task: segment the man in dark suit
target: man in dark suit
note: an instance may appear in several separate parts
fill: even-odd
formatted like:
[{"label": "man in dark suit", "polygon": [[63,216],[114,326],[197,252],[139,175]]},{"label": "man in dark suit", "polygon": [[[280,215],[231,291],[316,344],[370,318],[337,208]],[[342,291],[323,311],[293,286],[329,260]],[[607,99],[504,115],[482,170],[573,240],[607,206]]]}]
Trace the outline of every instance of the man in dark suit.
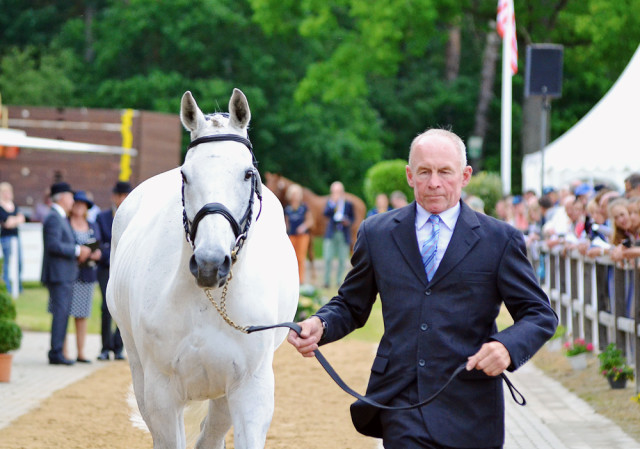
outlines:
[{"label": "man in dark suit", "polygon": [[63,347],[66,336],[68,319],[71,305],[73,284],[78,275],[78,263],[86,261],[92,251],[89,247],[76,244],[73,232],[67,217],[74,203],[73,193],[70,186],[65,181],[51,185],[52,208],[43,223],[43,238],[44,248],[42,274],[41,281],[48,289],[50,297],[50,307],[52,314],[51,339],[51,348],[48,354],[49,364],[71,365],[75,362],[64,357],[63,352]]},{"label": "man in dark suit", "polygon": [[[522,233],[509,225],[472,210],[460,200],[462,188],[468,184],[472,170],[466,163],[465,146],[458,136],[448,131],[433,129],[418,136],[412,143],[406,172],[409,185],[413,188],[416,201],[405,207],[366,219],[361,225],[352,258],[353,267],[335,297],[312,317],[302,322],[302,337],[290,332],[288,339],[304,356],[311,356],[318,345],[334,341],[364,325],[379,293],[382,304],[384,331],[371,372],[367,396],[381,403],[396,406],[417,403],[429,397],[444,384],[458,366],[466,363],[466,369],[431,403],[418,409],[399,411],[381,411],[358,400],[351,408],[352,419],[358,431],[366,435],[382,438],[385,448],[501,448],[504,440],[504,398],[500,374],[505,370],[515,370],[527,361],[555,331],[557,319],[528,262]],[[512,326],[498,332],[495,321],[504,302],[514,320]]]},{"label": "man in dark suit", "polygon": [[331,286],[331,278],[333,259],[337,257],[338,265],[336,276],[337,284],[341,282],[344,272],[345,264],[351,244],[351,227],[354,220],[354,208],[352,203],[345,198],[345,192],[343,184],[338,181],[334,181],[330,187],[330,195],[324,210],[324,216],[328,219],[323,244],[323,256],[325,264],[325,272],[324,277],[325,283],[325,287]]},{"label": "man in dark suit", "polygon": [[102,255],[98,265],[97,275],[102,295],[101,322],[102,349],[98,359],[105,361],[110,359],[110,350],[114,353],[114,360],[124,360],[123,352],[123,342],[118,328],[113,333],[112,326],[112,318],[108,309],[106,298],[106,290],[109,278],[110,264],[110,249],[112,234],[112,227],[115,212],[120,205],[132,189],[130,183],[122,181],[118,181],[113,188],[111,197],[112,207],[99,213],[96,218],[96,226],[98,227],[101,237],[101,249]]}]

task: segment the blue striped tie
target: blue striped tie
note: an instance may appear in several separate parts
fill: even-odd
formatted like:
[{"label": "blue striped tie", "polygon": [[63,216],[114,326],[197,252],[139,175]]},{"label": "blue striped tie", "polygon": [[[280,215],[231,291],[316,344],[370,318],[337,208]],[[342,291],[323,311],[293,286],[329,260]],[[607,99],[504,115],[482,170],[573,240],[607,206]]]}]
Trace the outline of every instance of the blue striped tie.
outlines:
[{"label": "blue striped tie", "polygon": [[428,220],[432,225],[432,232],[428,239],[423,243],[421,253],[424,266],[429,281],[431,281],[436,268],[436,257],[440,228],[440,217],[437,215],[431,215]]}]

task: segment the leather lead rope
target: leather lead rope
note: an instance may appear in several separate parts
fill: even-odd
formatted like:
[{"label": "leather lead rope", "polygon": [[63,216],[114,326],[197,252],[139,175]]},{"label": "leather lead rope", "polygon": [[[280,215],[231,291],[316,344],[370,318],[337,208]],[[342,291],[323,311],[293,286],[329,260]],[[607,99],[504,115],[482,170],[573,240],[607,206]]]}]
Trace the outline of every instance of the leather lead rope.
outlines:
[{"label": "leather lead rope", "polygon": [[[380,409],[391,410],[406,410],[418,408],[428,404],[434,400],[454,379],[457,375],[466,369],[466,362],[456,368],[452,374],[444,384],[432,395],[426,399],[418,403],[404,406],[390,406],[382,404],[358,393],[345,383],[318,349],[314,351],[315,356],[321,365],[338,386],[344,391],[355,398],[364,402],[367,404]],[[255,332],[277,328],[288,328],[300,335],[301,331],[301,327],[296,323],[292,322],[285,322],[279,324],[267,326],[252,326],[245,328],[247,333]],[[522,406],[526,405],[526,399],[514,386],[504,373],[499,374],[507,385],[513,399],[517,404]]]}]

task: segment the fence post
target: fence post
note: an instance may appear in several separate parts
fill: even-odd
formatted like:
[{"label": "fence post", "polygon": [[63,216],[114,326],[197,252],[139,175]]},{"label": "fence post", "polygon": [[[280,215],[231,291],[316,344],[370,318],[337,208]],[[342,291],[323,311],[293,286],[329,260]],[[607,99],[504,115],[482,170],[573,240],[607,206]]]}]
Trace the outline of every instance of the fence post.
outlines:
[{"label": "fence post", "polygon": [[626,356],[626,345],[625,334],[619,327],[617,318],[625,316],[624,312],[626,307],[626,295],[625,270],[616,265],[614,269],[614,317],[615,317],[614,321],[615,341],[617,348],[622,350]]},{"label": "fence post", "polygon": [[600,318],[600,312],[604,312],[608,313],[611,311],[608,290],[608,280],[609,266],[601,263],[597,259],[595,264],[596,276],[596,290],[597,300],[596,319],[598,331],[598,349],[603,350],[609,343],[609,336],[608,327],[604,324]]},{"label": "fence post", "polygon": [[578,284],[581,286],[583,302],[585,339],[592,342],[595,348],[599,347],[598,338],[597,314],[598,309],[597,304],[597,289],[595,264],[592,260],[582,259],[582,282]]},{"label": "fence post", "polygon": [[633,338],[634,342],[635,366],[636,394],[640,394],[640,372],[639,374],[640,366],[640,264],[640,259],[635,259],[634,288],[634,311],[633,316],[635,323],[635,338]]}]

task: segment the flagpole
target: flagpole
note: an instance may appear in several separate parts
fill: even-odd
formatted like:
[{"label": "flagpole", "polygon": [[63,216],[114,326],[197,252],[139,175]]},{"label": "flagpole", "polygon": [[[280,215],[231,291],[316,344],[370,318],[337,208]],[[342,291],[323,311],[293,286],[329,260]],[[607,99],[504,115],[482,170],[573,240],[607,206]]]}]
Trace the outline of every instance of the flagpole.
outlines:
[{"label": "flagpole", "polygon": [[511,193],[511,141],[512,99],[511,49],[510,47],[514,30],[513,29],[513,20],[506,20],[505,27],[505,32],[502,41],[502,92],[501,115],[501,174],[503,194],[507,195]]}]

